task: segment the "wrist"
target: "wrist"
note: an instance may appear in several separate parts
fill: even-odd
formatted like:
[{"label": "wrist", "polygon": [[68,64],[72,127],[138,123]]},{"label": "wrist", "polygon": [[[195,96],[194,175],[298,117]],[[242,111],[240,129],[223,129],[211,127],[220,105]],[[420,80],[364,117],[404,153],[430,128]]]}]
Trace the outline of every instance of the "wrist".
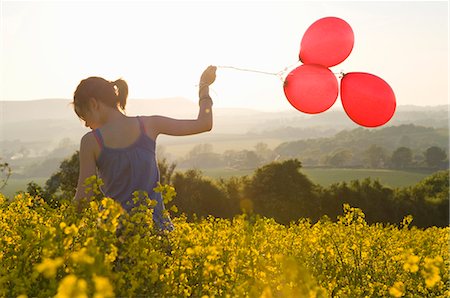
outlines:
[{"label": "wrist", "polygon": [[199,91],[199,96],[200,98],[205,96],[209,96],[209,85],[204,85],[200,84]]},{"label": "wrist", "polygon": [[199,98],[199,106],[200,106],[205,103],[209,103],[212,107],[213,103],[212,98],[208,95],[204,96]]},{"label": "wrist", "polygon": [[208,98],[208,97],[210,98],[209,92],[200,92],[199,95],[199,99],[204,98]]}]

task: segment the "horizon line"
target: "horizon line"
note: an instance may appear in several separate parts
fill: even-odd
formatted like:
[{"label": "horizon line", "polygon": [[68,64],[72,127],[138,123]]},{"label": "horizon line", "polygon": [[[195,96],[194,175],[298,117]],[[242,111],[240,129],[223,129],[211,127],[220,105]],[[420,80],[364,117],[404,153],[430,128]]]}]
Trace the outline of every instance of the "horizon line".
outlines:
[{"label": "horizon line", "polygon": [[[73,100],[69,98],[55,97],[53,98],[46,98],[24,99],[0,99],[0,102],[22,102],[37,101],[58,100],[66,100],[70,101]],[[157,100],[178,99],[185,100],[191,102],[195,103],[196,102],[188,98],[183,96],[167,96],[169,97],[151,98],[129,98],[127,99],[132,101],[135,100],[141,101],[139,100]],[[396,106],[407,106],[428,107],[449,106],[450,106],[450,102],[445,104],[444,103],[432,105],[422,105],[410,103],[406,104],[399,104]],[[227,108],[231,108],[250,109],[251,108],[241,107],[229,107]]]}]

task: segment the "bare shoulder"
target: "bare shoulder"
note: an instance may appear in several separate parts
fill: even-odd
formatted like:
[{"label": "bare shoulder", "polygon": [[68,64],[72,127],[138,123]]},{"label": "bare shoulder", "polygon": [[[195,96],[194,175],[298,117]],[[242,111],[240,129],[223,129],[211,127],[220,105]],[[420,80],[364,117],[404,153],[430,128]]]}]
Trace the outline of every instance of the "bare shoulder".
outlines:
[{"label": "bare shoulder", "polygon": [[100,148],[98,143],[93,132],[91,131],[87,133],[81,138],[80,147],[80,154],[93,154],[97,158],[100,152]]},{"label": "bare shoulder", "polygon": [[95,144],[96,142],[94,134],[91,130],[90,132],[86,133],[81,139],[81,146],[89,147]]},{"label": "bare shoulder", "polygon": [[160,132],[159,129],[161,123],[161,119],[166,117],[156,115],[152,115],[150,116],[140,116],[140,117],[143,121],[146,131],[149,137],[155,140]]}]

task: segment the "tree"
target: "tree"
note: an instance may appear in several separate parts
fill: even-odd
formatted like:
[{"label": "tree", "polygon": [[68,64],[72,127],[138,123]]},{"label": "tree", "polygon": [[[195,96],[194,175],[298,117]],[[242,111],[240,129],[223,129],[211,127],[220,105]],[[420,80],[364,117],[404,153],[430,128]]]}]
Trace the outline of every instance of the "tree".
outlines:
[{"label": "tree", "polygon": [[27,192],[34,196],[39,196],[50,206],[56,208],[60,206],[60,200],[71,200],[75,195],[79,174],[79,153],[77,150],[73,155],[62,162],[59,167],[59,171],[55,172],[46,182],[45,186],[43,187],[32,181],[27,186]]},{"label": "tree", "polygon": [[228,150],[223,153],[223,159],[226,166],[236,169],[255,169],[260,164],[261,160],[259,156],[253,151],[245,150],[238,151],[232,150]]},{"label": "tree", "polygon": [[301,167],[301,162],[296,159],[292,159],[281,162],[274,162],[263,166],[257,169],[254,174],[245,187],[243,196],[252,201],[254,207],[254,211],[265,216],[274,218],[281,223],[288,223],[301,217],[311,217],[315,216],[317,209],[314,193],[314,184],[303,174],[299,171]]},{"label": "tree", "polygon": [[170,163],[170,166],[166,158],[161,159],[163,160],[158,160],[158,166],[160,174],[160,182],[163,184],[171,184],[171,179],[173,174],[176,167],[176,163]]},{"label": "tree", "polygon": [[0,176],[1,174],[0,181],[0,189],[1,189],[6,186],[8,180],[11,175],[11,169],[8,163],[0,163]]},{"label": "tree", "polygon": [[402,169],[407,167],[411,165],[412,163],[412,152],[410,148],[406,147],[398,147],[393,153],[391,158],[391,162],[394,168],[398,168]]},{"label": "tree", "polygon": [[347,165],[351,162],[352,156],[352,154],[350,150],[340,150],[332,155],[331,157],[327,159],[326,163],[332,166],[337,167],[341,167]]},{"label": "tree", "polygon": [[207,143],[205,144],[200,144],[196,145],[191,149],[187,155],[187,158],[190,159],[194,159],[201,155],[206,154],[212,153],[213,151],[213,147],[211,144]]},{"label": "tree", "polygon": [[186,160],[185,160],[183,165],[189,167],[193,167],[197,168],[198,167],[209,168],[216,167],[222,165],[222,162],[220,154],[214,153],[213,150],[213,146],[210,144],[198,144],[191,149],[186,156]]},{"label": "tree", "polygon": [[388,222],[395,223],[398,221],[392,219],[392,205],[393,191],[389,188],[385,187],[377,180],[371,180],[369,177],[362,180],[353,180],[348,183],[344,182],[336,183],[323,190],[322,196],[322,212],[332,218],[342,214],[342,208],[343,204],[349,204],[350,206],[357,207],[363,210],[366,215],[366,219],[368,223],[381,222]]},{"label": "tree", "polygon": [[386,150],[382,147],[372,144],[364,153],[366,161],[370,168],[378,168],[383,167],[387,159],[387,157]]},{"label": "tree", "polygon": [[253,169],[257,167],[260,163],[260,159],[254,151],[244,150],[242,151],[241,152],[241,156],[243,157],[242,162],[240,168],[245,169]]},{"label": "tree", "polygon": [[444,162],[446,160],[447,156],[446,152],[442,149],[436,146],[433,146],[428,148],[425,152],[425,159],[428,166],[433,168],[437,168],[441,166]]},{"label": "tree", "polygon": [[269,149],[267,144],[262,142],[260,142],[255,145],[255,152],[260,162],[264,163],[272,161],[274,159],[275,155],[273,151]]},{"label": "tree", "polygon": [[240,166],[240,158],[238,152],[234,150],[226,150],[222,155],[224,162],[226,167],[233,168],[239,168]]},{"label": "tree", "polygon": [[53,174],[46,182],[45,191],[52,195],[57,194],[64,194],[65,197],[72,198],[75,196],[79,173],[79,151],[76,151],[72,156],[66,159],[61,163],[59,167],[59,171]]},{"label": "tree", "polygon": [[216,217],[229,218],[235,215],[239,209],[238,202],[230,200],[230,199],[222,189],[211,180],[204,178],[199,170],[189,170],[184,173],[176,172],[173,178],[173,185],[177,193],[177,194],[173,201],[168,204],[167,208],[170,208],[172,204],[176,206],[180,212],[185,213],[189,219],[192,219],[195,214],[202,217],[212,215]]},{"label": "tree", "polygon": [[421,181],[416,185],[398,190],[395,196],[396,201],[399,202],[398,211],[400,218],[409,214],[413,215],[413,224],[419,227],[429,227],[434,226],[443,227],[448,226],[449,220],[449,170],[437,172]]}]

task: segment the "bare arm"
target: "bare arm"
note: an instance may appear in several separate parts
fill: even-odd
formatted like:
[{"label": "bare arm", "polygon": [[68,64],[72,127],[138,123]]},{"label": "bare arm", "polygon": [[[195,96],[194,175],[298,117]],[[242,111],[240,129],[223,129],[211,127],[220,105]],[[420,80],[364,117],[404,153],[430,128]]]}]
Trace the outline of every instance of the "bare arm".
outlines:
[{"label": "bare arm", "polygon": [[190,135],[204,132],[212,130],[212,113],[211,104],[205,101],[206,102],[200,103],[200,110],[197,119],[187,120],[182,120],[161,116],[152,116],[148,117],[149,120],[154,131],[155,137],[160,134],[164,134],[168,135],[179,136]]},{"label": "bare arm", "polygon": [[79,173],[77,188],[74,200],[76,204],[79,204],[81,200],[86,197],[89,197],[93,194],[86,194],[85,190],[84,181],[89,177],[96,175],[95,149],[97,145],[94,137],[92,133],[87,133],[89,134],[84,135],[81,141],[79,155],[79,162],[80,166]]},{"label": "bare arm", "polygon": [[148,122],[154,138],[160,134],[164,134],[176,136],[190,135],[212,130],[213,121],[212,114],[212,101],[209,95],[209,85],[213,83],[215,79],[215,75],[216,67],[210,65],[203,73],[200,80],[199,93],[199,112],[197,119],[187,120],[181,120],[160,116],[150,116]]}]

